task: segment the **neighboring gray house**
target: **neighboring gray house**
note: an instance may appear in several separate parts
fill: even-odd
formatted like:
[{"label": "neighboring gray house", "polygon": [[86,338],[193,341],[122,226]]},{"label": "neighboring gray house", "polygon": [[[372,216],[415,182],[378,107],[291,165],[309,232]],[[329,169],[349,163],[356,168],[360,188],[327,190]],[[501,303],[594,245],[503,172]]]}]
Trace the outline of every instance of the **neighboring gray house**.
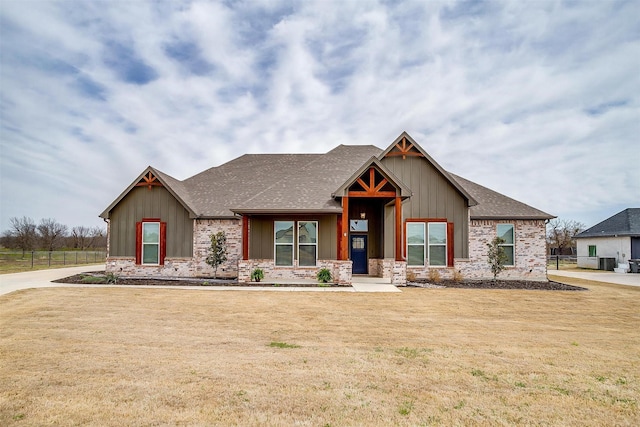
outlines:
[{"label": "neighboring gray house", "polygon": [[353,274],[367,274],[389,278],[396,285],[406,284],[407,276],[428,277],[430,270],[437,269],[442,278],[451,278],[456,270],[465,278],[492,278],[487,259],[487,244],[498,234],[507,241],[503,246],[510,260],[502,278],[546,280],[545,222],[553,216],[455,175],[448,173],[404,131],[386,150],[370,145],[341,145],[325,154],[248,154],[180,181],[149,166],[100,216],[108,222],[108,254],[106,270],[122,276],[154,276],[205,277],[213,275],[213,269],[205,262],[212,232],[225,231],[229,248],[228,260],[218,271],[220,276],[237,277],[240,282],[249,281],[252,269],[262,268],[266,279],[314,278],[319,268],[328,267],[338,283],[351,284]]},{"label": "neighboring gray house", "polygon": [[[601,268],[611,270],[620,263],[627,263],[631,259],[640,259],[640,208],[628,208],[576,235],[578,267],[597,269]],[[606,258],[615,258],[614,265],[600,261]]]}]

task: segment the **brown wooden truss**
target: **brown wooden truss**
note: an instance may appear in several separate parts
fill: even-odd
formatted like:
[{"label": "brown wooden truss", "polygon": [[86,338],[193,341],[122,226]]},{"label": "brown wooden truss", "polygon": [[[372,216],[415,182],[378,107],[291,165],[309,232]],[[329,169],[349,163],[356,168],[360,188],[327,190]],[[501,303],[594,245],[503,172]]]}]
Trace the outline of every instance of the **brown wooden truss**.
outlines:
[{"label": "brown wooden truss", "polygon": [[396,190],[385,177],[380,174],[374,167],[370,167],[367,172],[360,176],[350,188],[348,192],[348,197],[396,197]]},{"label": "brown wooden truss", "polygon": [[161,182],[157,179],[157,177],[153,175],[151,171],[150,171],[145,175],[141,178],[141,179],[136,185],[136,187],[147,187],[150,191],[154,186],[161,187],[163,186]]},{"label": "brown wooden truss", "polygon": [[391,151],[390,151],[385,155],[390,157],[401,156],[405,160],[407,156],[418,157],[424,157],[423,153],[415,147],[413,143],[409,142],[406,137],[403,136],[401,141],[396,144]]}]

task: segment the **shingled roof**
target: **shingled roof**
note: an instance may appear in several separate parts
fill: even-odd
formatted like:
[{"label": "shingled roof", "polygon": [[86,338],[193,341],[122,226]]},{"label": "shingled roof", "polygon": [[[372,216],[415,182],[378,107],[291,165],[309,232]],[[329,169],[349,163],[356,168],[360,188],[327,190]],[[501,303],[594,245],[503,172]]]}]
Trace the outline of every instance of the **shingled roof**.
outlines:
[{"label": "shingled roof", "polygon": [[477,205],[470,207],[470,219],[531,219],[551,219],[556,217],[492,190],[456,175],[449,173],[477,202]]},{"label": "shingled roof", "polygon": [[[236,213],[271,213],[286,212],[309,213],[337,213],[342,211],[340,202],[331,195],[360,168],[374,157],[381,158],[384,154],[383,150],[373,145],[340,145],[325,154],[247,154],[219,166],[208,169],[183,181],[178,180],[150,166],[141,177],[150,170],[195,218],[225,218],[234,217]],[[478,203],[470,208],[471,219],[549,219],[553,216],[453,174],[447,173],[453,184]],[[107,219],[112,209],[135,185],[139,178],[116,199],[100,216]]]},{"label": "shingled roof", "polygon": [[640,208],[628,208],[578,234],[574,238],[602,237],[625,236],[640,236]]}]

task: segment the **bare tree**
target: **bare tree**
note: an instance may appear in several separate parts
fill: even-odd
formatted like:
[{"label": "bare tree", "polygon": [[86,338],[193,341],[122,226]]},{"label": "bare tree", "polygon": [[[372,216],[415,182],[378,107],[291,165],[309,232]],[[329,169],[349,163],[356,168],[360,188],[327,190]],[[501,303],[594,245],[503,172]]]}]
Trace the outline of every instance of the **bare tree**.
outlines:
[{"label": "bare tree", "polygon": [[96,249],[97,248],[106,248],[106,230],[100,227],[96,226],[89,229],[89,241],[87,247]]},{"label": "bare tree", "polygon": [[23,249],[22,250],[24,258],[25,251],[34,249],[37,237],[36,226],[33,220],[28,217],[24,216],[21,218],[14,217],[10,218],[10,225],[11,227],[9,231],[4,234],[8,237],[12,238],[8,241],[12,242],[15,248]]},{"label": "bare tree", "polygon": [[84,250],[89,245],[90,233],[90,228],[85,226],[77,226],[72,228],[71,233],[72,247],[76,249]]},{"label": "bare tree", "polygon": [[59,223],[54,219],[48,218],[50,219],[42,219],[37,228],[41,243],[42,248],[51,251],[57,248],[62,244],[67,233],[67,226]]},{"label": "bare tree", "polygon": [[547,241],[550,248],[554,248],[558,255],[570,254],[574,253],[576,245],[574,237],[586,228],[584,224],[574,220],[564,220],[557,218],[551,220],[547,225]]}]

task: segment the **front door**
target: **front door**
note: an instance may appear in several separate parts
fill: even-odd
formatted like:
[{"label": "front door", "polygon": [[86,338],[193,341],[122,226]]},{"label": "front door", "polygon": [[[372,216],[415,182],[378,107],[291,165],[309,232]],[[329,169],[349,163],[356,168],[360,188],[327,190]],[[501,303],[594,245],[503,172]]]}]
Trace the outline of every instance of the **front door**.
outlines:
[{"label": "front door", "polygon": [[350,245],[351,259],[353,263],[352,270],[353,274],[368,274],[367,243],[367,235],[351,235],[350,241]]}]

